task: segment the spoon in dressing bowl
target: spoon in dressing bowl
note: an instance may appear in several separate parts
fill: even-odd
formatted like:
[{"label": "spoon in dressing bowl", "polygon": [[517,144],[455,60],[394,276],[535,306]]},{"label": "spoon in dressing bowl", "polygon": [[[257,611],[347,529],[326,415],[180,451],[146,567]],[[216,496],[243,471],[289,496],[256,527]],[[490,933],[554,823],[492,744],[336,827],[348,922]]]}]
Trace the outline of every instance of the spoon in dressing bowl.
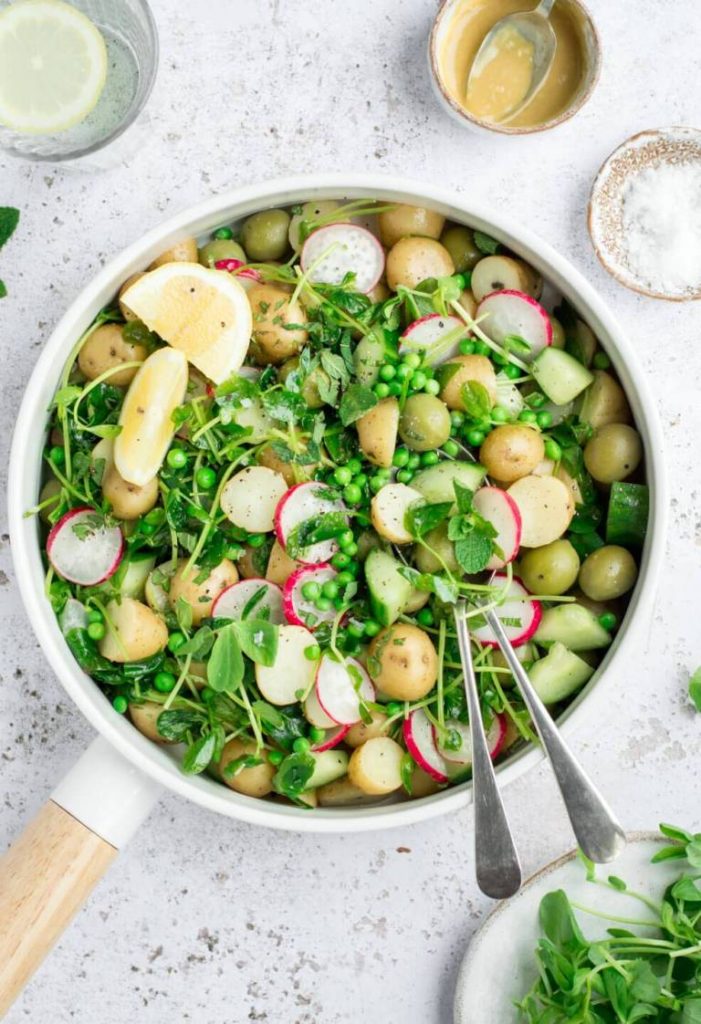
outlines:
[{"label": "spoon in dressing bowl", "polygon": [[531,101],[542,86],[553,63],[557,42],[555,32],[549,19],[555,0],[542,0],[533,11],[517,12],[500,19],[486,35],[471,66],[466,89],[466,107],[472,113],[484,119],[502,123],[511,120]]}]

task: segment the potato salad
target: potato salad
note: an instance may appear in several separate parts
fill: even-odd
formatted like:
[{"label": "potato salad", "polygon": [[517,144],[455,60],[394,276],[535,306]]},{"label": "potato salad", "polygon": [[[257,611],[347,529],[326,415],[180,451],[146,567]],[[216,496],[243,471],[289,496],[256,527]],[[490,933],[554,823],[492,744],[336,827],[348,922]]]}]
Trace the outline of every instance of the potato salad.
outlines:
[{"label": "potato salad", "polygon": [[304,810],[428,796],[470,778],[472,761],[468,714],[453,615],[455,601],[465,598],[485,729],[494,759],[535,738],[531,721],[482,612],[494,607],[543,701],[557,714],[589,680],[614,637],[636,579],[648,514],[642,443],[622,386],[590,327],[544,283],[537,272],[493,238],[427,208],[377,202],[324,200],[284,209],[262,210],[203,239],[183,238],[130,278],[75,345],[52,405],[45,452],[46,476],[36,509],[42,525],[47,591],[70,651],[115,710],[153,743],[172,745],[185,773],[205,773],[242,795],[290,802]]}]

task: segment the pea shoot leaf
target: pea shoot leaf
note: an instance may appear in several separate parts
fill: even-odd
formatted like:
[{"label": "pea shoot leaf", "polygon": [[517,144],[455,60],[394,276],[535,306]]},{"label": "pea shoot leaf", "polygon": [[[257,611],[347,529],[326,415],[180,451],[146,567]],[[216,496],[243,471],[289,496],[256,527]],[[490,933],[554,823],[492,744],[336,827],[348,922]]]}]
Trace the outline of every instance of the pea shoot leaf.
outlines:
[{"label": "pea shoot leaf", "polygon": [[[291,752],[294,741],[298,738],[306,735],[308,728],[308,723],[302,712],[300,704],[294,704],[275,708],[278,717],[273,721],[270,716],[259,712],[261,718],[265,718],[266,724],[265,730],[268,736],[282,749]],[[259,704],[263,702],[255,702]]]},{"label": "pea shoot leaf", "polygon": [[244,663],[240,645],[236,635],[235,624],[231,623],[220,630],[214,643],[207,667],[207,678],[209,686],[217,692],[234,692],[242,682],[244,674]]},{"label": "pea shoot leaf", "polygon": [[199,774],[207,768],[214,757],[217,745],[217,736],[213,731],[208,734],[194,741],[188,748],[183,758],[182,765],[183,772],[187,774]]},{"label": "pea shoot leaf", "polygon": [[157,730],[162,737],[170,741],[183,742],[188,738],[188,734],[198,732],[206,720],[204,714],[198,711],[190,710],[168,710],[161,712],[157,720]]},{"label": "pea shoot leaf", "polygon": [[253,661],[262,665],[270,667],[274,664],[278,645],[278,627],[263,619],[247,619],[234,623],[235,632],[242,651]]},{"label": "pea shoot leaf", "polygon": [[451,604],[457,601],[459,594],[457,586],[446,577],[440,574],[422,573],[411,567],[403,565],[397,568],[397,572],[411,583],[415,588],[425,592],[432,593],[441,601]]},{"label": "pea shoot leaf", "polygon": [[222,773],[227,779],[231,779],[245,769],[255,767],[263,763],[263,759],[249,754],[245,754],[227,763],[223,769]]},{"label": "pea shoot leaf", "polygon": [[16,229],[18,225],[20,217],[20,211],[13,207],[8,207],[0,206],[0,249],[4,246]]},{"label": "pea shoot leaf", "polygon": [[370,388],[355,382],[347,388],[342,397],[339,409],[339,416],[343,425],[347,426],[357,421],[378,403],[378,398]]},{"label": "pea shoot leaf", "polygon": [[697,711],[701,714],[701,666],[695,670],[689,680],[688,688],[689,696]]},{"label": "pea shoot leaf", "polygon": [[315,758],[309,753],[292,753],[282,761],[273,779],[273,786],[276,792],[292,800],[297,801],[311,778],[315,767]]}]

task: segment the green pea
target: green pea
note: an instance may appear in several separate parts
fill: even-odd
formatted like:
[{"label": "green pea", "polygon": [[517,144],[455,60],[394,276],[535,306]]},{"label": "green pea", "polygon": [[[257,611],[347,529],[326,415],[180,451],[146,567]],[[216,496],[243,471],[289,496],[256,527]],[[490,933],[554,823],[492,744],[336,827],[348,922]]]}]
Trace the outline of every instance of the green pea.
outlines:
[{"label": "green pea", "polygon": [[385,485],[385,481],[379,476],[376,475],[372,477],[371,476],[369,485],[371,490],[373,494],[377,494]]},{"label": "green pea", "polygon": [[429,451],[422,454],[420,460],[422,466],[431,466],[437,464],[439,461],[439,457],[437,452],[433,451]]},{"label": "green pea", "polygon": [[351,472],[353,476],[357,475],[362,469],[362,463],[358,458],[353,458],[348,461],[347,465]]},{"label": "green pea", "polygon": [[392,461],[394,466],[398,468],[406,467],[408,463],[410,455],[408,450],[404,448],[398,448],[395,452]]},{"label": "green pea", "polygon": [[490,354],[492,350],[489,345],[485,342],[479,339],[474,342],[474,353],[486,356]]},{"label": "green pea", "polygon": [[353,505],[361,503],[362,498],[362,489],[354,483],[350,483],[344,488],[343,493],[344,500],[349,504]]},{"label": "green pea", "polygon": [[532,392],[526,399],[527,405],[532,408],[537,409],[545,403],[546,399],[545,395],[540,392]]},{"label": "green pea", "polygon": [[319,660],[321,656],[321,652],[320,648],[318,644],[313,644],[308,646],[304,650],[304,655],[307,660],[311,661],[315,661]]},{"label": "green pea", "polygon": [[216,230],[213,237],[218,240],[228,240],[233,238],[233,233],[231,229],[227,227],[223,227]]},{"label": "green pea", "polygon": [[373,637],[377,635],[380,631],[381,627],[379,623],[374,620],[370,619],[365,621],[365,635],[369,637]]},{"label": "green pea", "polygon": [[[358,552],[358,545],[354,540],[352,544],[348,544],[344,547],[344,551],[353,558]],[[348,571],[352,571],[353,562],[348,566]]]},{"label": "green pea", "polygon": [[87,614],[88,623],[103,623],[103,615],[99,610],[95,609],[90,609]]},{"label": "green pea", "polygon": [[167,462],[170,467],[174,469],[183,469],[187,464],[187,456],[184,450],[177,448],[169,450],[167,457]]},{"label": "green pea", "polygon": [[[348,567],[347,571],[355,578],[358,574],[360,570],[360,565],[358,561],[352,560]],[[356,554],[358,545],[355,545],[356,550],[352,553]]]},{"label": "green pea", "polygon": [[367,484],[368,480],[367,474],[361,472],[355,475],[352,482],[358,487],[363,488]]},{"label": "green pea", "polygon": [[408,484],[412,480],[414,475],[411,471],[407,469],[402,469],[397,474],[397,481],[404,484]]},{"label": "green pea", "polygon": [[403,364],[413,370],[418,368],[421,364],[421,358],[419,354],[414,352],[410,352],[403,357]]},{"label": "green pea", "polygon": [[440,385],[438,381],[434,379],[428,379],[424,387],[424,391],[428,394],[433,395],[438,395],[440,391]]},{"label": "green pea", "polygon": [[60,467],[65,464],[65,452],[63,447],[57,446],[53,446],[50,450],[49,455],[50,461],[55,465]]},{"label": "green pea", "polygon": [[547,429],[552,423],[553,418],[552,413],[546,410],[544,410],[537,413],[536,420],[538,426],[542,429]]},{"label": "green pea", "polygon": [[389,390],[389,395],[393,396],[397,396],[401,395],[402,391],[402,384],[395,380],[391,382],[388,386]]},{"label": "green pea", "polygon": [[421,457],[419,453],[414,452],[410,456],[406,467],[410,470],[415,470],[420,466],[421,462]]},{"label": "green pea", "polygon": [[296,753],[303,754],[309,751],[311,746],[310,742],[307,738],[303,737],[299,737],[293,741],[293,751]]},{"label": "green pea", "polygon": [[380,367],[379,376],[382,381],[389,382],[396,376],[396,369],[394,365],[390,364],[385,364]]},{"label": "green pea", "polygon": [[402,381],[408,379],[413,373],[413,369],[407,362],[403,362],[398,366],[397,371],[397,378]]},{"label": "green pea", "polygon": [[498,352],[492,352],[491,355],[492,362],[499,367],[503,367],[509,363],[508,356],[505,356]]},{"label": "green pea", "polygon": [[172,653],[176,653],[178,649],[186,643],[186,638],[182,632],[174,632],[169,635],[167,646]]},{"label": "green pea", "polygon": [[124,714],[127,710],[128,706],[128,703],[125,697],[121,695],[118,695],[113,698],[112,705],[115,711],[120,714]]},{"label": "green pea", "polygon": [[217,476],[215,471],[208,467],[202,467],[197,471],[196,478],[196,483],[201,488],[207,490],[214,486],[216,482]]},{"label": "green pea", "polygon": [[599,351],[593,356],[592,364],[595,369],[603,370],[608,369],[611,365],[611,361],[604,351]]},{"label": "green pea", "polygon": [[280,765],[284,758],[284,754],[280,751],[276,750],[271,750],[267,752],[267,756],[268,762],[272,765],[276,767]]},{"label": "green pea", "polygon": [[431,626],[434,622],[434,617],[432,612],[429,608],[425,607],[418,611],[416,618],[418,623],[423,626]]},{"label": "green pea", "polygon": [[463,425],[465,421],[465,417],[463,413],[458,410],[451,411],[451,424],[453,428],[458,429]]},{"label": "green pea", "polygon": [[485,441],[485,433],[481,430],[474,428],[467,431],[465,435],[465,438],[468,444],[473,447],[479,447]]},{"label": "green pea", "polygon": [[105,623],[99,621],[88,622],[87,630],[88,636],[95,641],[102,639],[105,635],[106,631]]},{"label": "green pea", "polygon": [[496,423],[505,423],[509,418],[508,410],[501,406],[495,406],[491,412],[492,421]]},{"label": "green pea", "polygon": [[605,612],[599,616],[599,622],[602,627],[608,631],[614,630],[617,625],[618,621],[617,616],[612,612]]},{"label": "green pea", "polygon": [[340,587],[344,587],[348,585],[354,581],[354,577],[352,573],[346,570],[342,570],[344,571],[339,572],[336,578],[336,581]]},{"label": "green pea", "polygon": [[460,451],[460,445],[455,441],[450,439],[443,444],[442,449],[446,454],[452,458],[456,458]]},{"label": "green pea", "polygon": [[324,597],[334,599],[339,595],[339,587],[336,580],[328,580],[322,584],[322,593]]},{"label": "green pea", "polygon": [[306,600],[311,601],[315,601],[321,594],[321,586],[316,581],[308,581],[302,585],[301,590],[302,597]]},{"label": "green pea", "polygon": [[522,372],[520,368],[514,364],[511,363],[504,368],[504,372],[508,378],[514,380],[521,376]]},{"label": "green pea", "polygon": [[338,540],[339,546],[345,551],[350,554],[348,550],[355,542],[355,538],[353,532],[350,530],[345,530],[339,535]]},{"label": "green pea", "polygon": [[419,370],[412,374],[411,381],[411,385],[416,391],[424,389],[427,382],[426,374]]},{"label": "green pea", "polygon": [[556,462],[560,460],[562,456],[562,450],[559,444],[551,438],[545,439],[544,452],[546,458]]},{"label": "green pea", "polygon": [[462,355],[469,355],[474,354],[475,350],[475,343],[472,339],[468,338],[463,338],[459,343],[459,353]]},{"label": "green pea", "polygon": [[154,681],[154,688],[160,692],[167,693],[172,691],[175,686],[177,681],[176,677],[173,673],[164,671],[156,674]]},{"label": "green pea", "polygon": [[345,569],[351,561],[350,557],[346,552],[339,551],[331,558],[331,564],[338,569]]},{"label": "green pea", "polygon": [[350,636],[356,638],[362,638],[365,634],[365,627],[363,623],[355,620],[352,620],[347,627],[347,631]]},{"label": "green pea", "polygon": [[320,743],[324,740],[326,735],[325,730],[315,726],[312,726],[309,731],[309,739],[311,743],[315,745]]},{"label": "green pea", "polygon": [[529,423],[537,423],[537,417],[536,413],[529,409],[525,409],[520,413],[518,418],[520,422]]},{"label": "green pea", "polygon": [[376,396],[380,399],[387,398],[390,394],[390,385],[382,381],[378,381],[373,387],[373,390]]},{"label": "green pea", "polygon": [[336,483],[340,486],[345,486],[351,482],[353,474],[348,466],[338,466],[334,472],[333,476]]},{"label": "green pea", "polygon": [[389,718],[390,717],[394,717],[402,713],[403,709],[403,705],[401,703],[390,701],[385,706],[385,710]]}]

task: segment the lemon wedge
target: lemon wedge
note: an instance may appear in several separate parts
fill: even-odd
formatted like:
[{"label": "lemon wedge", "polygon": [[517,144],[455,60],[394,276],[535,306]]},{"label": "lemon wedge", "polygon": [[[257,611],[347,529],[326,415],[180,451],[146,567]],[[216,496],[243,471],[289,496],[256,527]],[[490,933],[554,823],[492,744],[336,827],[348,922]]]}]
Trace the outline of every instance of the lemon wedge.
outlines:
[{"label": "lemon wedge", "polygon": [[108,63],[105,40],[99,30],[87,16],[64,0],[17,0],[0,11],[0,123],[16,131],[33,134],[49,134],[61,132],[83,121],[97,104],[105,85]]},{"label": "lemon wedge", "polygon": [[220,384],[240,368],[246,356],[252,329],[252,311],[243,286],[229,274],[192,263],[175,262],[166,264],[145,274],[122,295],[122,302],[153,331],[174,348],[180,350],[195,367],[216,384]]},{"label": "lemon wedge", "polygon": [[113,455],[115,467],[125,481],[142,487],[155,477],[162,464],[176,429],[171,414],[184,401],[188,378],[188,368],[186,356],[175,349],[164,347],[153,352],[143,363],[130,385],[121,410],[119,422],[121,429],[114,442]]}]

